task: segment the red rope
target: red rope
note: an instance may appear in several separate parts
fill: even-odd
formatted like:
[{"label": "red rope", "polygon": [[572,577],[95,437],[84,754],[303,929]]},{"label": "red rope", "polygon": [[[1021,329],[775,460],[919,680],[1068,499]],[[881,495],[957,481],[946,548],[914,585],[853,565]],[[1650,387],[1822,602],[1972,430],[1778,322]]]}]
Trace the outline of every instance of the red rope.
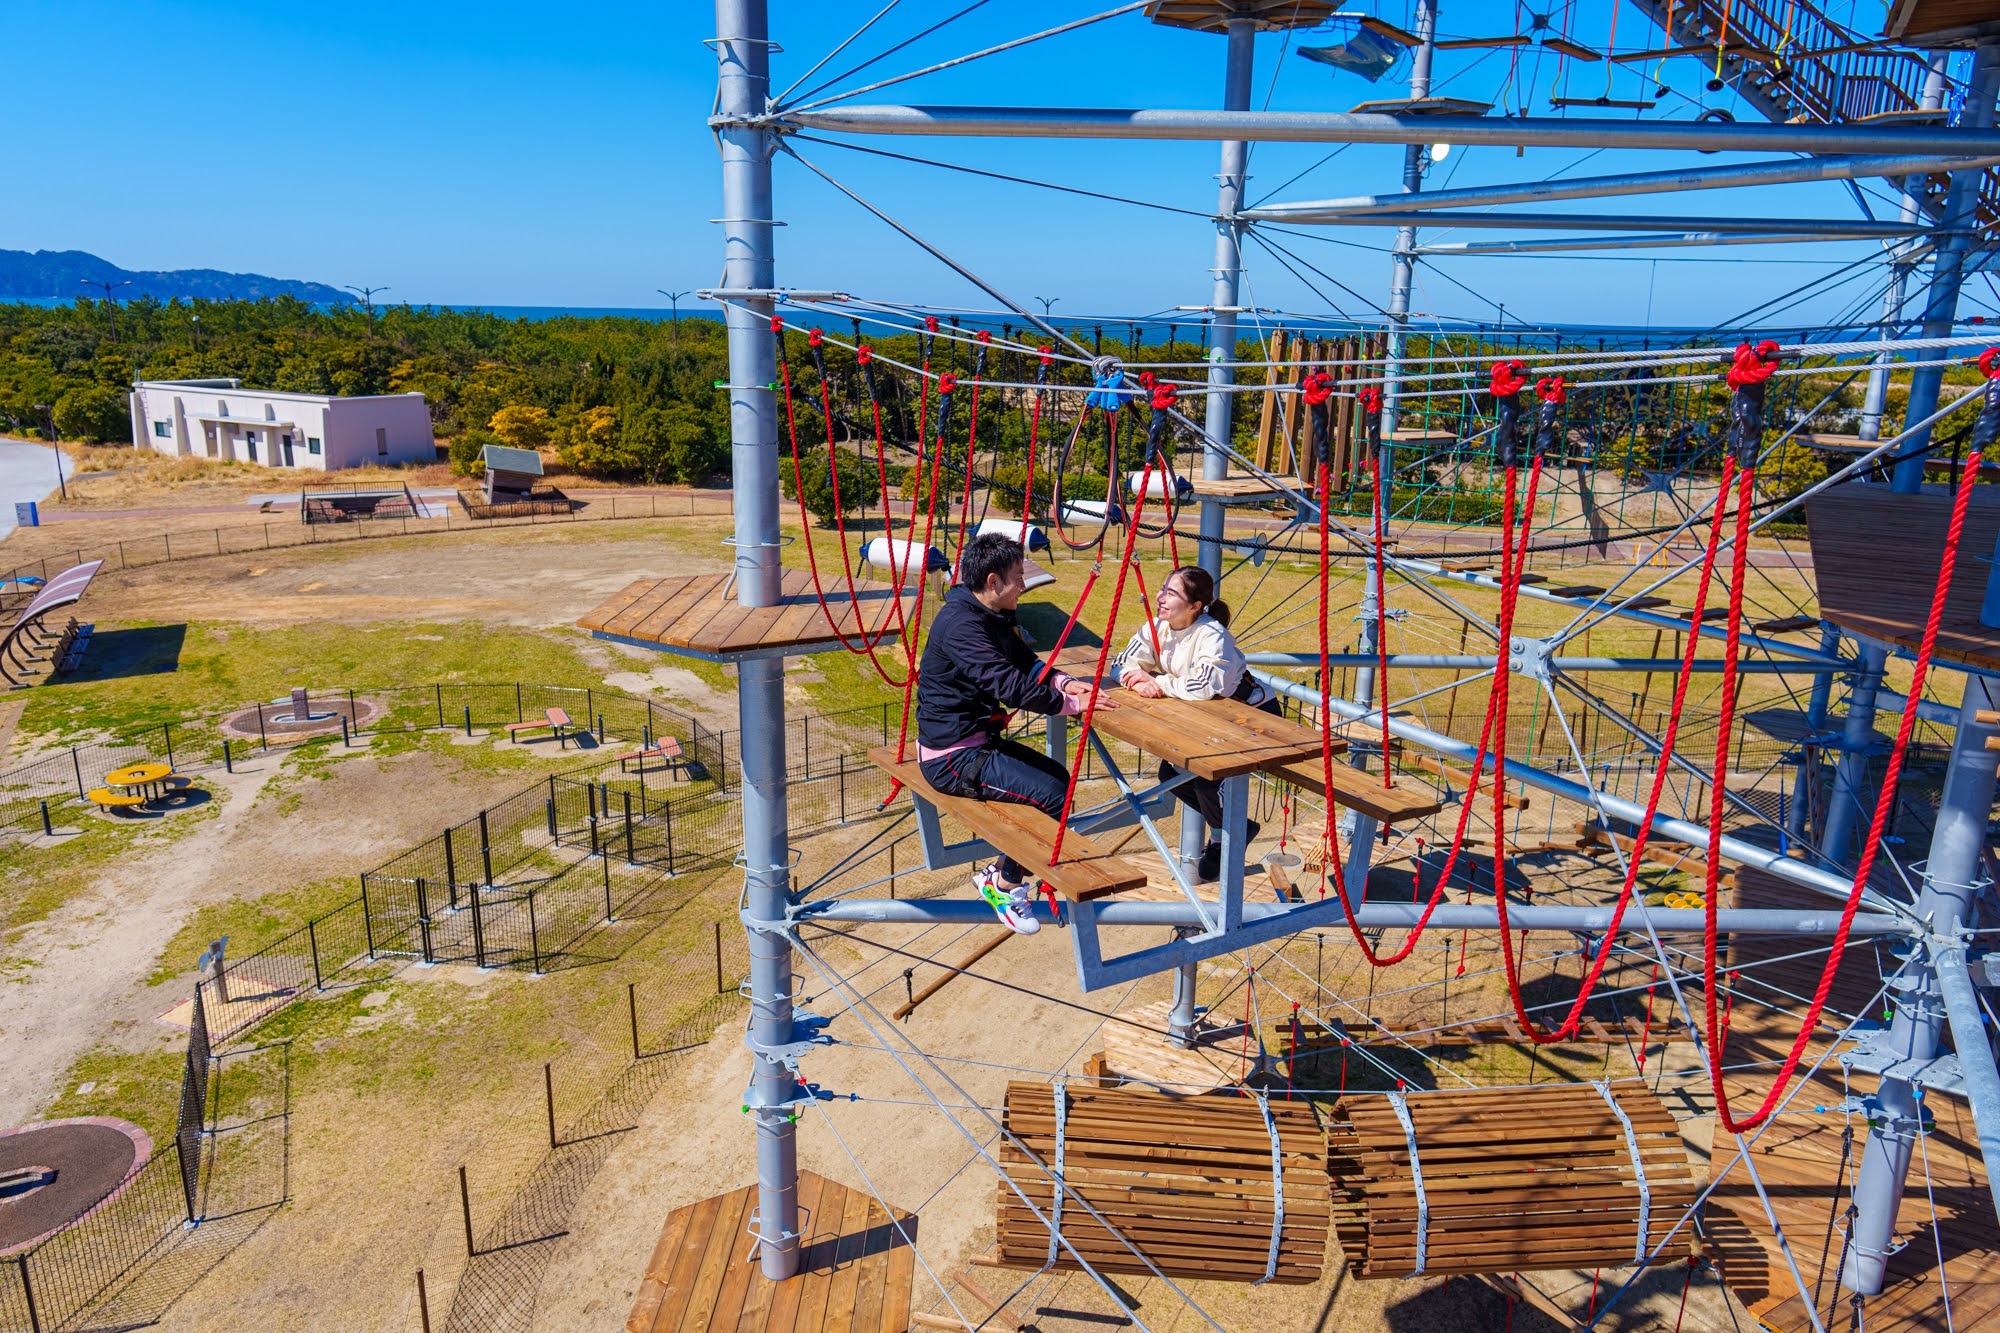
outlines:
[{"label": "red rope", "polygon": [[1949,592],[1972,488],[1979,474],[1981,449],[1972,448],[1954,501],[1938,574],[1897,735],[1882,782],[1874,815],[1840,922],[1812,1000],[1793,1045],[1759,1108],[1746,1120],[1736,1120],[1725,1098],[1722,1082],[1722,1035],[1717,1032],[1716,992],[1720,817],[1739,630],[1747,513],[1738,510],[1738,543],[1732,566],[1731,617],[1723,680],[1717,768],[1715,772],[1705,897],[1704,983],[1709,1072],[1721,1123],[1728,1132],[1741,1135],[1766,1121],[1784,1096],[1820,1018],[1839,967],[1864,890],[1869,881],[1889,815],[1898,796],[1897,788]]},{"label": "red rope", "polygon": [[[1044,391],[1038,386],[1033,395],[1030,429],[1026,447],[1026,471],[1021,511],[1021,527],[1018,541],[1026,550],[1032,507],[1036,447],[1044,396]],[[1038,347],[1040,358],[1040,377],[1045,378],[1053,361],[1049,346]]]},{"label": "red rope", "polygon": [[1716,559],[1734,464],[1734,457],[1726,456],[1701,572],[1694,590],[1690,629],[1676,681],[1674,694],[1644,817],[1639,823],[1609,926],[1563,1022],[1546,1033],[1529,1018],[1520,990],[1518,969],[1506,929],[1506,905],[1503,894],[1498,902],[1504,967],[1518,1023],[1534,1044],[1554,1044],[1573,1036],[1619,939],[1618,928],[1636,892],[1637,879],[1670,771],[1699,640],[1698,634]]},{"label": "red rope", "polygon": [[[976,443],[986,343],[990,343],[990,332],[981,329],[977,335],[980,345],[971,398],[965,472],[966,482],[962,500],[956,550],[962,554],[966,543],[976,468]],[[956,562],[951,577],[956,582]]]},{"label": "red rope", "polygon": [[1111,644],[1115,635],[1127,573],[1131,570],[1139,525],[1149,488],[1153,460],[1149,457],[1142,473],[1140,490],[1128,525],[1126,542],[1108,614],[1108,623],[1102,638],[1090,694],[1085,708],[1056,839],[1051,851],[1049,866],[1057,865],[1082,768],[1084,748],[1089,742],[1096,709],[1103,687],[1103,677]]}]

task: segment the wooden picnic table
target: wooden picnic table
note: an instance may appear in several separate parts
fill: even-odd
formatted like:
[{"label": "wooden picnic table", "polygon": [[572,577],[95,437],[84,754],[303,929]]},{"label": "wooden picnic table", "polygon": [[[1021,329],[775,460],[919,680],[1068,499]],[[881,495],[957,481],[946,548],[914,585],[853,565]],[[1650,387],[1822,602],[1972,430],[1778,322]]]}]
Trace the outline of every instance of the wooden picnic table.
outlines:
[{"label": "wooden picnic table", "polygon": [[[1166,697],[1149,700],[1121,688],[1112,697],[1117,707],[1099,709],[1094,716],[1094,728],[1205,779],[1218,780],[1261,771],[1274,771],[1307,759],[1319,760],[1322,739],[1309,729],[1231,698],[1192,701]],[[1056,667],[1072,675],[1089,676],[1095,668],[1096,649],[1067,648],[1056,658]]]}]

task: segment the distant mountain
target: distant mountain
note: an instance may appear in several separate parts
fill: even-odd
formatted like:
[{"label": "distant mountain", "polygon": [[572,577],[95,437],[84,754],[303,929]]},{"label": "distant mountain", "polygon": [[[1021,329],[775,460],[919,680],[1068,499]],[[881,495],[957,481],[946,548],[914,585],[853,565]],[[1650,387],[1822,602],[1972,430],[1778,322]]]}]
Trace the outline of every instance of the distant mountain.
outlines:
[{"label": "distant mountain", "polygon": [[83,283],[130,281],[130,286],[115,289],[114,295],[122,300],[148,295],[160,299],[250,300],[287,295],[312,303],[351,302],[351,295],[321,283],[207,269],[160,271],[129,271],[85,251],[25,251],[0,249],[0,299],[72,299],[78,296],[103,296],[102,290]]}]

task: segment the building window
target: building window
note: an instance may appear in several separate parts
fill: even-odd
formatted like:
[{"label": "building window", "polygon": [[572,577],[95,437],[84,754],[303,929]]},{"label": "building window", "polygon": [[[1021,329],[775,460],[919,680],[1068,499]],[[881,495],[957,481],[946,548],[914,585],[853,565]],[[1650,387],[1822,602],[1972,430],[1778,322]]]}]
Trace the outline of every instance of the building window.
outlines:
[{"label": "building window", "polygon": [[312,455],[319,455],[321,452],[321,440],[317,437],[307,437],[308,453]]},{"label": "building window", "polygon": [[376,431],[377,455],[387,455],[388,447],[385,428],[378,427]]},{"label": "building window", "polygon": [[154,421],[153,430],[156,437],[171,438],[171,423],[166,421]]}]

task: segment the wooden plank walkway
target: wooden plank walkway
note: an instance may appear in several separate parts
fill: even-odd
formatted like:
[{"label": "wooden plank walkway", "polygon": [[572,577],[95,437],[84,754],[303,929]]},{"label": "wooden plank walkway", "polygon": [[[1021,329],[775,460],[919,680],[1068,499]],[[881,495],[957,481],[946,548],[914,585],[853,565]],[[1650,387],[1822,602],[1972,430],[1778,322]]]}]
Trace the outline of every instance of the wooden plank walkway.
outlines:
[{"label": "wooden plank walkway", "polygon": [[698,1333],[726,1329],[747,1333],[812,1333],[836,1329],[851,1333],[905,1333],[909,1329],[916,1216],[897,1209],[894,1218],[869,1194],[801,1170],[798,1200],[804,1229],[799,1274],[777,1284],[764,1278],[755,1256],[756,1242],[749,1229],[757,1191],[753,1184],[669,1212],[625,1328],[631,1333]]},{"label": "wooden plank walkway", "polygon": [[[845,580],[837,575],[825,582],[826,606],[822,608],[806,571],[787,570],[782,573],[780,598],[776,606],[746,609],[737,604],[730,574],[636,580],[579,619],[577,625],[597,635],[718,659],[755,653],[804,653],[838,646],[836,631],[854,641],[862,632],[872,635],[890,625],[880,642],[895,642],[895,590],[891,585],[856,580],[854,600],[849,599]],[[907,584],[902,597],[905,615],[912,614],[916,598],[915,586]]]}]

